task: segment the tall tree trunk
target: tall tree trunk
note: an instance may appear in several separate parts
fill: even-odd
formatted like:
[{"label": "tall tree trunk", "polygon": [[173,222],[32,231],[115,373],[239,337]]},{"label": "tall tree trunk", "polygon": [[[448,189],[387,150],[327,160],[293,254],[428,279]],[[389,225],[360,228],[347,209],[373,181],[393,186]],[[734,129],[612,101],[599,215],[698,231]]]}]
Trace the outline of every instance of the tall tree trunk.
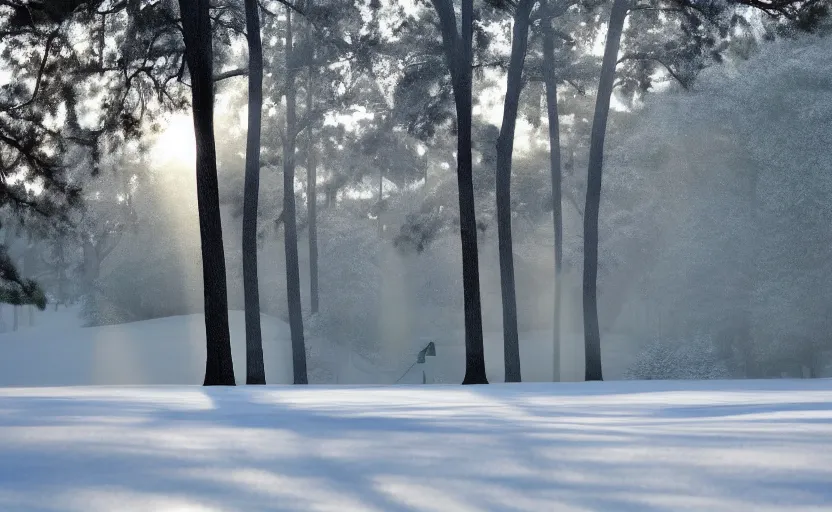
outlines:
[{"label": "tall tree trunk", "polygon": [[528,40],[529,16],[533,0],[521,0],[515,10],[511,52],[508,72],[502,124],[497,143],[496,200],[503,318],[505,382],[521,382],[521,376],[519,342],[511,222],[511,175],[513,146],[519,103],[522,87],[522,76]]},{"label": "tall tree trunk", "polygon": [[191,78],[192,106],[196,143],[196,177],[204,287],[204,301],[207,353],[204,385],[235,385],[228,321],[226,270],[223,246],[218,187],[215,143],[213,125],[213,62],[211,24],[209,14],[209,0],[179,0],[185,45],[185,54]]},{"label": "tall tree trunk", "polygon": [[460,230],[463,266],[463,288],[465,315],[466,347],[466,370],[463,384],[487,384],[484,356],[476,220],[472,162],[472,49],[473,27],[473,0],[462,0],[461,21],[461,39],[457,53],[457,79],[454,89],[458,128],[458,164],[457,168],[460,218]]},{"label": "tall tree trunk", "polygon": [[247,364],[246,384],[266,384],[262,342],[257,254],[257,230],[260,168],[263,63],[260,27],[259,6],[257,0],[245,0],[246,24],[249,54],[248,93],[248,121],[242,233],[242,253]]},{"label": "tall tree trunk", "polygon": [[[739,311],[734,312],[730,318],[734,344],[741,358],[745,378],[760,378],[764,376],[755,352],[752,337],[753,317],[752,313],[754,292],[758,263],[762,249],[757,237],[752,235],[746,237],[742,247],[742,251],[736,254],[741,269],[737,275],[738,281],[737,285],[740,291],[739,304]],[[760,208],[758,198],[759,175],[756,165],[751,164],[743,167],[751,170],[744,173],[736,173],[735,183],[741,192],[741,211],[746,212],[748,216],[746,222],[752,226],[760,226]]]},{"label": "tall tree trunk", "polygon": [[[318,256],[317,223],[317,166],[315,142],[311,124],[308,130],[307,167],[307,197],[308,233],[310,268],[310,297],[311,313],[316,314],[319,310]],[[314,93],[313,89],[314,77],[314,63],[310,61],[307,88],[307,115],[312,116],[314,109]],[[307,23],[307,44],[312,45],[311,23]],[[314,51],[312,51],[312,60],[314,61]]]},{"label": "tall tree trunk", "polygon": [[472,51],[473,29],[473,0],[462,0],[461,11],[461,28],[457,30],[453,0],[431,0],[439,17],[444,49],[452,80],[457,118],[457,171],[460,218],[460,231],[463,274],[463,286],[465,326],[466,370],[463,384],[487,384],[484,356],[475,206],[472,169]]},{"label": "tall tree trunk", "polygon": [[560,382],[561,340],[562,270],[562,239],[563,233],[561,177],[561,158],[557,87],[557,79],[555,71],[554,37],[552,31],[552,18],[548,17],[543,28],[543,67],[549,129],[550,163],[555,251],[554,286],[553,337],[553,381]]},{"label": "tall tree trunk", "polygon": [[310,142],[308,150],[307,162],[308,170],[308,191],[309,197],[307,206],[308,210],[309,234],[310,282],[310,299],[311,313],[316,314],[319,310],[319,281],[318,258],[317,215],[317,192],[316,183],[317,177],[316,166],[317,162],[314,142]]},{"label": "tall tree trunk", "polygon": [[599,221],[599,215],[602,181],[604,143],[621,37],[627,13],[628,0],[614,0],[611,13],[601,71],[591,134],[586,199],[584,214],[584,254],[583,303],[585,346],[585,380],[589,381],[602,380],[602,371],[600,337],[597,303],[597,284]]},{"label": "tall tree trunk", "polygon": [[285,251],[289,320],[292,344],[294,384],[308,384],[301,303],[299,269],[297,235],[297,226],[294,181],[295,167],[295,152],[297,137],[296,98],[295,82],[296,66],[293,49],[292,10],[287,6],[286,65],[286,127],[284,153],[284,222],[285,234],[284,241]]},{"label": "tall tree trunk", "polygon": [[377,208],[377,231],[380,238],[383,233],[382,212],[383,208],[382,204],[383,198],[383,170],[379,169],[378,195]]}]

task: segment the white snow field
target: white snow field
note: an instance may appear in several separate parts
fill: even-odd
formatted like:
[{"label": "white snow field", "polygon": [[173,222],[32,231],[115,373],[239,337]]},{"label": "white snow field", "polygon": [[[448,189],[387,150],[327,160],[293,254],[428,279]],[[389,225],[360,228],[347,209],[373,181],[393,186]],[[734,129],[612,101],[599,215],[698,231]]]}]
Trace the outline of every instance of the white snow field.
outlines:
[{"label": "white snow field", "polygon": [[832,511],[832,383],[828,380],[774,380],[770,381],[627,382],[453,386],[353,387],[89,387],[0,389],[0,511],[146,512],[151,511],[360,511],[364,512],[573,511]]},{"label": "white snow field", "polygon": [[[110,326],[83,328],[76,307],[57,311],[37,312],[35,327],[29,327],[22,320],[20,331],[0,333],[0,387],[111,385],[197,385],[202,383],[205,363],[205,331],[203,314],[177,316]],[[464,333],[459,331],[399,343],[395,360],[381,365],[371,362],[343,345],[318,338],[306,340],[311,349],[310,368],[320,367],[335,378],[330,382],[341,384],[420,384],[424,375],[427,382],[455,384],[463,381],[465,364]],[[271,384],[289,384],[293,382],[290,332],[287,323],[274,317],[261,314],[261,321],[267,382]],[[550,331],[520,332],[520,348],[523,380],[531,382],[547,382],[552,380],[553,344]],[[633,345],[620,337],[605,334],[603,357],[605,376],[619,379],[637,351],[632,350]],[[561,380],[583,380],[583,338],[573,334],[562,336]],[[244,312],[231,310],[228,314],[235,374],[238,383],[245,383],[245,339]],[[485,332],[484,341],[487,374],[492,382],[502,382],[504,378],[502,334]],[[425,363],[414,365],[418,353],[430,341],[435,341],[436,357],[426,357]]]},{"label": "white snow field", "polygon": [[[51,313],[36,327],[0,335],[0,387],[18,386],[127,385],[201,384],[204,376],[206,354],[204,314],[177,316],[110,326],[82,328],[78,319],[75,326],[68,320],[56,321]],[[267,382],[278,384],[292,384],[292,359],[288,325],[273,317],[261,315],[261,323]],[[239,384],[245,382],[245,341],[244,312],[228,311],[235,376]]]}]

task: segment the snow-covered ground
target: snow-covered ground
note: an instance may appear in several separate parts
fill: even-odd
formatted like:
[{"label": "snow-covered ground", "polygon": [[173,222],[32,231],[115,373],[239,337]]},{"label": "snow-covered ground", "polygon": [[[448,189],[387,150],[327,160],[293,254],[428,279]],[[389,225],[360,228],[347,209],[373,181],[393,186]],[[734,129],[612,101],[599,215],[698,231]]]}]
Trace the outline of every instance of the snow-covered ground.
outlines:
[{"label": "snow-covered ground", "polygon": [[[177,316],[110,326],[84,328],[78,316],[78,308],[61,308],[57,311],[36,312],[34,326],[28,326],[28,311],[22,311],[19,331],[0,333],[0,387],[39,386],[200,384],[204,375],[205,353],[204,315]],[[424,371],[427,382],[458,383],[463,380],[465,364],[464,332],[456,331],[436,334],[396,345],[392,360],[380,365],[369,361],[345,346],[330,340],[308,338],[310,369],[321,368],[328,377],[327,383],[354,384],[421,384]],[[282,320],[262,314],[261,321],[267,382],[271,384],[289,384],[293,382],[290,332],[287,324]],[[520,332],[520,349],[523,381],[551,382],[553,371],[553,344],[551,331]],[[628,339],[605,334],[603,356],[605,376],[610,379],[620,379],[635,353]],[[561,380],[583,380],[583,339],[575,334],[562,337]],[[229,311],[229,324],[235,373],[238,383],[245,382],[245,338],[244,315],[243,311]],[[487,374],[491,382],[504,382],[504,366],[502,333],[486,332],[484,339]],[[418,354],[432,340],[436,345],[436,356],[427,358],[424,365],[414,365]],[[0,313],[10,317],[10,307]],[[311,371],[313,381],[319,374]]]},{"label": "snow-covered ground", "polygon": [[[175,384],[201,384],[204,378],[206,353],[204,316],[200,314],[170,317],[118,325],[87,328],[80,327],[80,320],[73,325],[70,312],[58,317],[48,314],[34,327],[0,335],[0,386],[138,385]],[[262,314],[261,321],[267,382],[278,384],[290,384],[292,380],[291,348],[288,326],[278,319]],[[234,367],[238,382],[245,383],[245,341],[244,312],[230,310],[229,319]]]},{"label": "snow-covered ground", "polygon": [[474,387],[415,386],[401,387],[250,387],[230,389],[187,387],[0,388],[0,511],[270,511],[534,511],[807,511],[832,510],[832,383],[828,380],[775,380],[771,381],[628,382],[497,385]]}]

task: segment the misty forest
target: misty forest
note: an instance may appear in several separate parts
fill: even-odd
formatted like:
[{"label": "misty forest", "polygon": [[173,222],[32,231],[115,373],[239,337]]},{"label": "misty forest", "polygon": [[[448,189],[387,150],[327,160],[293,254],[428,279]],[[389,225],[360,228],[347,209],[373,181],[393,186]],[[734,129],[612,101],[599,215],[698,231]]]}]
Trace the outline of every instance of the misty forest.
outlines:
[{"label": "misty forest", "polygon": [[[302,510],[353,499],[357,510],[621,510],[770,510],[762,504],[829,505],[828,472],[832,386],[832,289],[832,1],[814,0],[0,0],[0,414],[0,430],[0,478],[29,491],[0,496],[0,509],[42,510],[43,489],[58,483],[57,468],[26,484],[6,453],[36,454],[62,467],[43,439],[17,438],[11,425],[48,428],[72,414],[102,422],[98,434],[71,438],[88,448],[111,436],[112,443],[177,443],[157,426],[135,427],[134,442],[99,416],[145,417],[193,429],[191,443],[245,460],[266,448],[255,438],[222,445],[207,429],[209,410],[232,409],[211,421],[214,429],[239,427],[330,440],[325,483],[310,483],[311,473],[271,473],[291,441],[272,438],[269,469],[222,466],[238,477],[233,491],[194,484],[205,510],[235,510],[244,495],[254,509]],[[558,443],[606,443],[602,437],[626,439],[645,452],[684,445],[690,452],[652,470],[665,475],[700,457],[695,479],[673,487],[637,470],[621,478],[649,488],[627,497],[611,488],[590,499],[577,480],[555,470],[571,459],[581,471],[619,478],[618,454],[602,461],[558,449]],[[735,478],[761,492],[741,491],[702,467],[735,437],[775,432],[781,420],[813,439],[783,436],[783,452],[757,437],[757,460],[785,459],[814,470],[775,490],[749,466],[736,466]],[[190,498],[168,501],[177,481],[158,476],[147,487],[96,495],[92,475],[61,486],[85,512],[117,496],[143,510],[183,510]],[[387,447],[428,442],[405,466],[359,478],[334,452],[359,448],[367,468]],[[516,457],[537,476],[492,476],[468,472],[506,456],[491,435],[529,451]],[[446,461],[444,482],[415,483],[430,456]],[[643,436],[609,422],[615,417],[646,422]],[[554,416],[597,438],[584,441],[548,420]],[[192,466],[153,455],[153,464],[174,465],[183,483]],[[253,480],[284,493],[249,497]],[[190,388],[207,386],[311,384],[303,387]],[[371,427],[355,420],[360,413],[384,421]],[[104,462],[90,462],[92,473],[106,480]],[[436,432],[448,432],[442,448],[430,448]],[[755,407],[762,416],[747,424],[739,417]],[[434,506],[419,486],[437,486]],[[712,501],[691,502],[704,485]],[[308,491],[290,494],[289,481]]]}]

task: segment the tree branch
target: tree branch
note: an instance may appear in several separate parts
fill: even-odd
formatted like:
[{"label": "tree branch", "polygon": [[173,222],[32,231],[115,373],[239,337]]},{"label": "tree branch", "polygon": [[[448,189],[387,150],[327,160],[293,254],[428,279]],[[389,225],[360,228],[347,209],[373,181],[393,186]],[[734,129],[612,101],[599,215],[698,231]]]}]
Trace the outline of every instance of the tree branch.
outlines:
[{"label": "tree branch", "polygon": [[34,102],[38,94],[41,85],[44,72],[48,59],[52,44],[59,33],[57,29],[50,33],[46,40],[44,52],[38,71],[34,90],[30,99],[19,105],[11,107],[9,110],[17,110],[27,106]]},{"label": "tree branch", "polygon": [[460,35],[457,28],[456,19],[452,0],[431,0],[440,21],[440,30],[442,34],[444,52],[447,60],[447,64],[451,74],[453,82],[457,84],[457,69],[456,62],[460,48]]},{"label": "tree branch", "polygon": [[617,61],[617,65],[628,60],[653,61],[663,66],[671,77],[677,81],[684,89],[688,89],[688,84],[677,72],[673,70],[671,66],[661,59],[661,58],[644,53],[630,53],[623,56]]},{"label": "tree branch", "polygon": [[115,4],[109,9],[102,11],[96,11],[96,14],[101,15],[108,15],[117,13],[126,8],[128,4],[128,0],[124,0]]},{"label": "tree branch", "polygon": [[239,68],[222,72],[217,74],[212,78],[215,83],[234,77],[243,76],[248,76],[248,68]]},{"label": "tree branch", "polygon": [[[299,14],[305,17],[306,13],[302,10],[297,7],[287,0],[274,0]],[[264,3],[262,0],[258,3],[260,4],[260,9],[266,14],[273,17],[277,16],[276,12],[271,11],[265,7]]]}]

